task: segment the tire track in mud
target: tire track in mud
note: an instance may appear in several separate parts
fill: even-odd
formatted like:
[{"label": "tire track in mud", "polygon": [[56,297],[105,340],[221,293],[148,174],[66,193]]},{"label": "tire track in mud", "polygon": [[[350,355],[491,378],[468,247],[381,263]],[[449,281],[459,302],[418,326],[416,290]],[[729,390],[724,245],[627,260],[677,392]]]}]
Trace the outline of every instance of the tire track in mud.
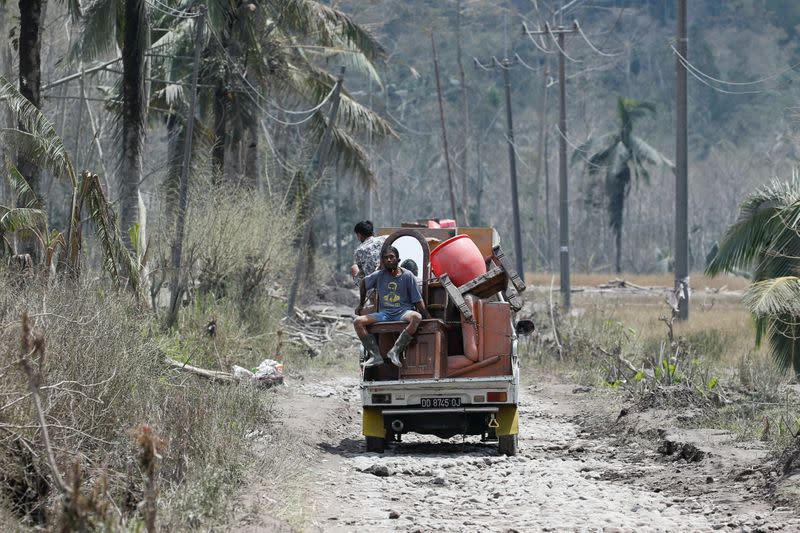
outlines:
[{"label": "tire track in mud", "polygon": [[[694,465],[667,461],[649,447],[631,441],[621,446],[613,438],[593,436],[571,421],[563,404],[571,398],[546,392],[522,391],[520,409],[520,454],[515,457],[498,456],[496,444],[482,443],[476,438],[443,440],[428,436],[406,435],[383,454],[366,453],[360,431],[360,401],[357,381],[348,377],[300,385],[281,402],[288,431],[297,431],[310,452],[306,451],[308,521],[304,529],[315,531],[552,531],[575,530],[612,531],[749,531],[798,530],[800,523],[785,507],[774,510],[763,501],[745,504],[726,498],[717,485],[691,497],[660,485],[677,471],[691,469]],[[303,426],[303,421],[314,420],[314,427]]]}]

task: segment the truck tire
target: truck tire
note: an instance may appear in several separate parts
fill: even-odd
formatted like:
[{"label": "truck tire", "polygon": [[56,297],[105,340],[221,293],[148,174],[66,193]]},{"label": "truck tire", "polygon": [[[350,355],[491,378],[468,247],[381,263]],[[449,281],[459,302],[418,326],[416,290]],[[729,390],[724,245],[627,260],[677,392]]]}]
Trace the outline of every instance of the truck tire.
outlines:
[{"label": "truck tire", "polygon": [[498,448],[500,453],[509,456],[513,456],[517,455],[518,451],[518,435],[514,434],[515,435],[507,435],[499,436],[498,441]]},{"label": "truck tire", "polygon": [[386,445],[386,440],[385,438],[366,436],[366,451],[371,452],[384,453]]}]

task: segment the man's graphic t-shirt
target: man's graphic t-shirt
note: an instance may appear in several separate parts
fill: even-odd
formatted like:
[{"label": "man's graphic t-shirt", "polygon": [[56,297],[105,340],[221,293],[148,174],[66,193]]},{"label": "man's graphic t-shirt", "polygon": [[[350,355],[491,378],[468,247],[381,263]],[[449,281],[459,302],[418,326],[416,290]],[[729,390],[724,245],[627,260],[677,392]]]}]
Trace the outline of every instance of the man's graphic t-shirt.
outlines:
[{"label": "man's graphic t-shirt", "polygon": [[407,270],[400,268],[400,275],[394,276],[384,269],[375,272],[364,279],[366,290],[377,288],[379,300],[379,310],[395,318],[400,318],[406,311],[413,310],[416,304],[423,299],[417,286],[415,277]]}]

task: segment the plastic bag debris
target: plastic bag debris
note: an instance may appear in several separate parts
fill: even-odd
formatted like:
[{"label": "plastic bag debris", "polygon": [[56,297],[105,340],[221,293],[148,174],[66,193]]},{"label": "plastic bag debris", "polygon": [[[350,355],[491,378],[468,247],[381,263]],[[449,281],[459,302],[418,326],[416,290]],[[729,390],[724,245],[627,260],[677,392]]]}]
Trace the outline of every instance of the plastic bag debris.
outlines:
[{"label": "plastic bag debris", "polygon": [[284,380],[283,371],[283,364],[277,361],[270,359],[265,359],[258,366],[254,373],[254,380],[263,384],[283,384]]}]

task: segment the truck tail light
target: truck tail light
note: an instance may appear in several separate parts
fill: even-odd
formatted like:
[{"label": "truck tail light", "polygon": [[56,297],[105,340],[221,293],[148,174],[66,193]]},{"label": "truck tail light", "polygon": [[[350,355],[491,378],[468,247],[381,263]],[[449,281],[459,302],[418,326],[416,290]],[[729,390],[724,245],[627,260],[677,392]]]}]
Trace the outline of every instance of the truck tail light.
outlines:
[{"label": "truck tail light", "polygon": [[507,402],[507,392],[487,392],[487,402]]},{"label": "truck tail light", "polygon": [[377,404],[391,404],[391,394],[372,394],[372,403]]}]

